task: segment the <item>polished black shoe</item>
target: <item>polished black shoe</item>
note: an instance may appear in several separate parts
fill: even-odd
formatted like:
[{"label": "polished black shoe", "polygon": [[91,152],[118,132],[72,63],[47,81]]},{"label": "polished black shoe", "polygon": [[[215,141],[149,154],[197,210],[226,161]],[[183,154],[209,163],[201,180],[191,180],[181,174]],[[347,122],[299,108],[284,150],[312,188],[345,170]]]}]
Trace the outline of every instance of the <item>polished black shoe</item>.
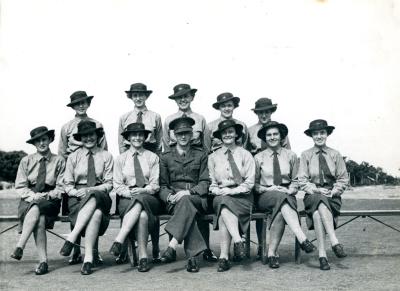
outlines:
[{"label": "polished black shoe", "polygon": [[320,266],[320,270],[330,270],[330,266],[326,257],[321,257],[319,258]]},{"label": "polished black shoe", "polygon": [[127,252],[124,252],[120,254],[115,260],[116,264],[120,265],[121,264],[125,264],[129,262],[129,257]]},{"label": "polished black shoe", "polygon": [[71,242],[67,240],[66,240],[61,250],[60,249],[60,254],[63,256],[69,256],[71,253],[74,246],[75,245]]},{"label": "polished black shoe", "polygon": [[268,256],[268,261],[269,267],[275,269],[280,267],[279,262],[279,261],[278,257],[274,256],[270,256],[269,258]]},{"label": "polished black shoe", "polygon": [[10,255],[12,259],[13,258],[17,260],[21,260],[21,259],[23,255],[23,249],[20,247],[16,247],[12,254]]},{"label": "polished black shoe", "polygon": [[97,250],[94,250],[93,253],[93,265],[95,266],[99,266],[103,265],[104,262],[102,258]]},{"label": "polished black shoe", "polygon": [[335,254],[338,258],[343,258],[347,256],[347,254],[345,252],[342,244],[339,243],[337,244],[333,246],[332,245],[332,249]]},{"label": "polished black shoe", "polygon": [[91,262],[84,262],[81,269],[81,274],[84,275],[89,275],[93,273],[92,268],[93,266]]},{"label": "polished black shoe", "polygon": [[141,272],[146,272],[150,270],[150,266],[149,265],[148,260],[147,258],[143,258],[139,260],[138,271]]},{"label": "polished black shoe", "polygon": [[42,275],[48,273],[48,264],[45,262],[41,262],[36,269],[35,272],[36,275]]},{"label": "polished black shoe", "polygon": [[242,261],[246,256],[245,251],[244,243],[241,241],[240,242],[234,243],[234,252],[233,261],[238,262]]},{"label": "polished black shoe", "polygon": [[161,257],[160,252],[158,248],[153,248],[152,253],[153,258],[152,261],[153,264],[157,264],[161,263]]},{"label": "polished black shoe", "polygon": [[218,260],[218,267],[217,271],[220,272],[224,272],[230,269],[230,264],[228,260],[224,258]]},{"label": "polished black shoe", "polygon": [[215,255],[211,249],[206,249],[203,253],[203,258],[205,261],[212,262],[217,262],[218,260],[217,256]]},{"label": "polished black shoe", "polygon": [[191,257],[190,259],[189,257],[186,268],[188,272],[199,272],[199,267],[197,263],[197,261],[195,257]]},{"label": "polished black shoe", "polygon": [[300,244],[300,248],[307,253],[310,253],[317,249],[316,248],[314,244],[307,239],[302,243]]},{"label": "polished black shoe", "polygon": [[80,253],[75,253],[77,254],[73,254],[71,258],[68,263],[70,264],[68,265],[72,265],[81,264],[83,261],[82,257]]},{"label": "polished black shoe", "polygon": [[110,254],[112,254],[117,257],[121,254],[122,250],[122,244],[119,242],[114,241],[109,251]]},{"label": "polished black shoe", "polygon": [[164,263],[170,263],[176,261],[176,250],[170,247],[168,247],[161,257],[161,262]]}]

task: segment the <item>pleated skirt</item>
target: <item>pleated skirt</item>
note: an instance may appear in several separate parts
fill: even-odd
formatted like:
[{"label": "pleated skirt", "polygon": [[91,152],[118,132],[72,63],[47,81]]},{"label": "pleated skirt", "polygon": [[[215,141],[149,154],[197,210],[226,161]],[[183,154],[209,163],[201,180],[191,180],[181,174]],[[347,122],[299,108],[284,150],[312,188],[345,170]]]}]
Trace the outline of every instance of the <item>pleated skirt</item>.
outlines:
[{"label": "pleated skirt", "polygon": [[334,225],[335,229],[336,229],[342,203],[341,196],[328,197],[324,195],[320,194],[306,194],[303,199],[306,215],[306,221],[309,230],[314,229],[313,218],[313,214],[318,208],[322,202],[329,210],[332,214],[334,219]]}]

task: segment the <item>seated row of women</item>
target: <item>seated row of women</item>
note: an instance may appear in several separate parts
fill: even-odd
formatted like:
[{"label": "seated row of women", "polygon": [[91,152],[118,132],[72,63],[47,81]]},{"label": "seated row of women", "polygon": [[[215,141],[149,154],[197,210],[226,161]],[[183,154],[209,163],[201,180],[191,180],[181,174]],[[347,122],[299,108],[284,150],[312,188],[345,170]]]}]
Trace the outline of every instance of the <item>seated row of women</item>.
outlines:
[{"label": "seated row of women", "polygon": [[[313,120],[305,133],[313,139],[315,145],[301,155],[300,166],[295,153],[281,146],[281,141],[287,137],[288,129],[284,124],[270,121],[258,131],[258,136],[268,147],[254,156],[236,143],[242,136],[243,126],[233,120],[222,120],[213,135],[222,142],[221,147],[210,155],[200,147],[192,145],[194,118],[183,116],[173,120],[169,125],[176,138],[176,144],[159,156],[144,148],[144,143],[150,133],[143,124],[135,122],[128,125],[120,135],[130,143],[130,148],[114,160],[110,153],[98,147],[98,142],[105,132],[92,121],[81,121],[73,137],[83,145],[68,156],[66,166],[63,158],[50,152],[49,145],[54,139],[54,130],[38,127],[31,131],[31,138],[27,141],[36,147],[37,153],[24,157],[20,164],[16,180],[16,187],[21,196],[18,212],[22,227],[22,234],[11,257],[18,260],[22,258],[23,250],[30,235],[34,234],[40,262],[35,272],[40,275],[48,272],[46,245],[46,228],[52,228],[59,211],[61,194],[65,191],[68,196],[69,215],[72,229],[60,251],[62,256],[69,256],[80,235],[85,235],[85,255],[81,271],[83,275],[92,274],[97,250],[96,244],[98,237],[104,234],[109,224],[111,201],[109,193],[113,189],[119,197],[118,208],[122,221],[120,230],[109,251],[116,256],[120,255],[124,242],[132,231],[138,243],[139,263],[138,270],[143,273],[150,269],[147,251],[148,235],[157,224],[157,216],[164,208],[172,216],[165,228],[171,239],[161,258],[161,262],[168,263],[176,260],[176,247],[183,242],[188,261],[186,267],[189,272],[200,271],[196,257],[207,248],[206,241],[198,226],[197,218],[211,207],[216,216],[214,228],[220,230],[220,255],[218,261],[218,272],[228,271],[230,267],[230,258],[234,261],[240,261],[246,256],[241,234],[246,232],[250,223],[250,214],[253,208],[270,213],[272,217],[269,227],[271,232],[268,253],[268,261],[271,268],[279,268],[278,246],[287,223],[299,241],[303,250],[308,253],[313,252],[316,248],[307,238],[300,225],[295,196],[299,188],[305,191],[304,201],[308,227],[315,230],[318,243],[320,267],[322,271],[330,269],[326,256],[325,231],[328,235],[334,252],[339,257],[346,257],[345,253],[335,234],[336,224],[341,205],[341,196],[348,182],[345,165],[340,153],[326,146],[327,137],[335,129],[323,120]],[[233,256],[230,256],[230,247],[233,239]]]}]

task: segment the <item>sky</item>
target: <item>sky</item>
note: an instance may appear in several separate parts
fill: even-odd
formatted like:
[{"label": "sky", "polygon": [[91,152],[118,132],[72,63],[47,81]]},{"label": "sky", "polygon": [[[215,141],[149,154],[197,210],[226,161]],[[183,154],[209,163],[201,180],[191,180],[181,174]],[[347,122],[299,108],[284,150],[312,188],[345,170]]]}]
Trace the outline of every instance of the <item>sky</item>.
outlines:
[{"label": "sky", "polygon": [[250,126],[257,122],[257,116],[251,111],[257,98],[268,97],[279,106],[272,118],[287,125],[292,148],[298,155],[313,145],[312,140],[303,133],[311,120],[321,118],[337,128],[328,139],[328,145],[357,162],[366,161],[395,176],[400,176],[400,139],[398,127],[400,119],[400,5],[398,1],[342,0],[253,1],[241,0],[213,0],[191,1],[180,0],[114,1],[0,0],[0,150],[22,150],[32,154],[36,149],[26,143],[31,129],[43,125],[56,130],[56,139],[50,148],[56,153],[61,126],[74,117],[74,111],[66,106],[73,91],[84,90],[94,98],[87,114],[103,123],[110,151],[115,157],[118,153],[117,136],[119,116],[133,109],[133,102],[127,98],[125,92],[132,83],[144,82],[153,93],[147,101],[147,108],[161,114],[162,119],[177,111],[176,103],[168,98],[176,84],[187,83],[198,90],[192,105],[193,110],[203,115],[208,122],[218,118],[219,112],[211,107],[221,92],[231,92],[242,99],[233,116]]}]

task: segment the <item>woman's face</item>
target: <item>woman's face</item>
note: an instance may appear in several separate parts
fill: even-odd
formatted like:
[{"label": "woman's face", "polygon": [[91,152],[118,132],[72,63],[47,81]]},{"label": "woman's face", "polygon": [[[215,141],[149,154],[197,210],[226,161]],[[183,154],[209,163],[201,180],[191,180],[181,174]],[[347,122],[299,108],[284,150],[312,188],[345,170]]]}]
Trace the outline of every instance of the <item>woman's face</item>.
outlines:
[{"label": "woman's face", "polygon": [[225,102],[221,104],[220,103],[219,109],[221,113],[222,117],[227,118],[225,119],[229,119],[232,117],[233,113],[233,112],[235,108],[234,102],[231,100]]},{"label": "woman's face", "polygon": [[178,106],[181,111],[187,111],[190,107],[191,102],[193,101],[193,97],[191,93],[190,92],[175,98],[175,102],[176,102]]},{"label": "woman's face", "polygon": [[131,92],[131,97],[130,97],[134,103],[135,106],[139,108],[141,108],[145,106],[147,98],[148,97],[146,93],[140,92],[133,92],[132,94]]},{"label": "woman's face", "polygon": [[269,128],[266,132],[266,142],[268,146],[269,147],[275,149],[279,147],[280,146],[281,136],[279,131],[278,128]]},{"label": "woman's face", "polygon": [[175,135],[177,142],[180,146],[185,147],[190,143],[193,133],[191,132],[182,132],[180,133],[175,133]]},{"label": "woman's face", "polygon": [[145,136],[144,132],[133,132],[129,134],[128,139],[130,143],[135,149],[139,149],[142,148],[145,140]]},{"label": "woman's face", "polygon": [[77,115],[85,115],[87,111],[88,107],[89,109],[90,104],[88,100],[84,100],[77,103],[73,106],[73,108],[75,111]]},{"label": "woman's face", "polygon": [[35,140],[33,143],[36,148],[38,153],[43,154],[47,154],[49,150],[49,146],[51,142],[49,136],[47,135],[45,135]]},{"label": "woman's face", "polygon": [[326,128],[322,130],[316,130],[312,132],[312,138],[314,142],[315,146],[320,147],[324,146],[326,145],[326,141],[328,136]]},{"label": "woman's face", "polygon": [[234,127],[231,127],[224,129],[221,133],[222,142],[226,145],[229,145],[234,144],[237,137],[238,136]]},{"label": "woman's face", "polygon": [[262,111],[257,111],[257,115],[260,123],[263,124],[265,124],[271,120],[272,111],[270,110],[260,110]]},{"label": "woman's face", "polygon": [[81,142],[82,142],[84,147],[88,149],[92,149],[93,148],[97,145],[97,141],[98,137],[96,132],[91,132],[93,133],[83,134],[81,137]]}]

